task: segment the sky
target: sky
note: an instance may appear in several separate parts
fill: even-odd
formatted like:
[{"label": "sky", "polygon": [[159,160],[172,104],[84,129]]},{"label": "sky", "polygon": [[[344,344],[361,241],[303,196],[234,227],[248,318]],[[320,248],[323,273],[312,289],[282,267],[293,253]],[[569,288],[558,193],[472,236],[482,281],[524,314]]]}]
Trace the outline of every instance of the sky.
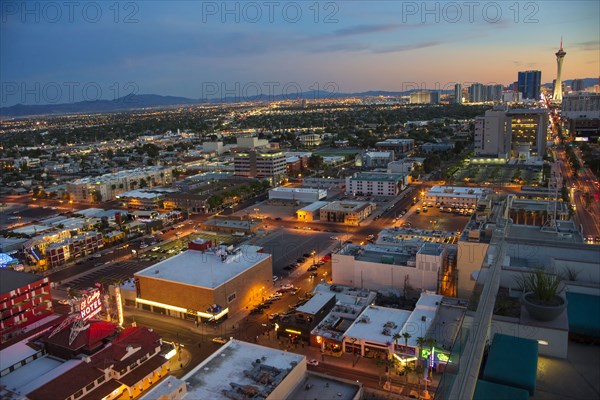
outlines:
[{"label": "sky", "polygon": [[416,88],[451,88],[457,81],[467,86],[472,82],[510,84],[516,80],[518,71],[536,69],[542,70],[542,83],[552,82],[556,74],[556,53],[562,36],[566,55],[563,68],[563,79],[600,77],[600,1],[459,1],[455,2],[369,1],[127,1],[121,2],[7,1],[0,3],[0,82],[2,86],[0,105],[61,103],[85,100],[112,99],[131,93],[207,98],[290,93],[317,89],[346,93],[374,90],[398,91]]}]

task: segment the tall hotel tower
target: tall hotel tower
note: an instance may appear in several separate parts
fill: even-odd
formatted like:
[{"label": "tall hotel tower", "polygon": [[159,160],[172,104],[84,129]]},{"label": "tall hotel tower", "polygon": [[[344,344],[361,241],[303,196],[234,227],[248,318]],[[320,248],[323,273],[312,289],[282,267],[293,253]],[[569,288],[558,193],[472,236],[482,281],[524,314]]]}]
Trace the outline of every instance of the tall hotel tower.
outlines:
[{"label": "tall hotel tower", "polygon": [[562,39],[561,37],[560,49],[555,53],[557,60],[557,75],[555,85],[554,87],[553,100],[557,102],[562,102],[562,77],[561,79],[563,61],[566,54],[567,53],[563,50]]}]

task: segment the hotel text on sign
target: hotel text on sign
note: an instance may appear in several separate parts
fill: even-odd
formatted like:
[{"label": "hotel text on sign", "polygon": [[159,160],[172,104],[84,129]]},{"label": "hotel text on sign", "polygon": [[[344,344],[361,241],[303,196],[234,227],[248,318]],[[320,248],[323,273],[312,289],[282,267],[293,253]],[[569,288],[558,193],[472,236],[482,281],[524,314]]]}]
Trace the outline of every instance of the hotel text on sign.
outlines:
[{"label": "hotel text on sign", "polygon": [[80,302],[80,313],[82,320],[87,320],[96,315],[101,311],[102,306],[100,296],[100,291],[94,291],[92,294]]}]

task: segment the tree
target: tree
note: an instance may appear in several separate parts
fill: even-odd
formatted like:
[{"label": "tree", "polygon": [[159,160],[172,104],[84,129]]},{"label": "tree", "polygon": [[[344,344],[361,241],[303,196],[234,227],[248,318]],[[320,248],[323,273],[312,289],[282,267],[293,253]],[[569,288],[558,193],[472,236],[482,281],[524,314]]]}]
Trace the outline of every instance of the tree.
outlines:
[{"label": "tree", "polygon": [[96,190],[95,189],[92,193],[91,191],[91,195],[94,202],[101,202],[102,200],[102,196],[100,192]]},{"label": "tree", "polygon": [[314,170],[318,170],[322,169],[323,165],[323,157],[319,156],[315,154],[312,154],[309,158],[308,162],[309,168],[313,169]]},{"label": "tree", "polygon": [[146,188],[148,185],[148,183],[146,179],[145,178],[141,178],[140,181],[140,188]]},{"label": "tree", "polygon": [[412,336],[411,334],[407,332],[403,332],[402,335],[403,339],[404,337],[405,347],[408,347],[408,338],[409,340]]}]

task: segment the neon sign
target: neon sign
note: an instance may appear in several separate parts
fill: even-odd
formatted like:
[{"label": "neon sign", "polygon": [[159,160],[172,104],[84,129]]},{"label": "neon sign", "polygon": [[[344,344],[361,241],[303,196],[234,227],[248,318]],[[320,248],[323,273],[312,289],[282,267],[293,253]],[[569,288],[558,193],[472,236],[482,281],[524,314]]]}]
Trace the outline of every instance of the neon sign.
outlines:
[{"label": "neon sign", "polygon": [[96,290],[90,295],[84,298],[79,304],[80,308],[80,315],[82,320],[88,320],[99,313],[101,311],[102,305],[100,297],[100,291]]}]

